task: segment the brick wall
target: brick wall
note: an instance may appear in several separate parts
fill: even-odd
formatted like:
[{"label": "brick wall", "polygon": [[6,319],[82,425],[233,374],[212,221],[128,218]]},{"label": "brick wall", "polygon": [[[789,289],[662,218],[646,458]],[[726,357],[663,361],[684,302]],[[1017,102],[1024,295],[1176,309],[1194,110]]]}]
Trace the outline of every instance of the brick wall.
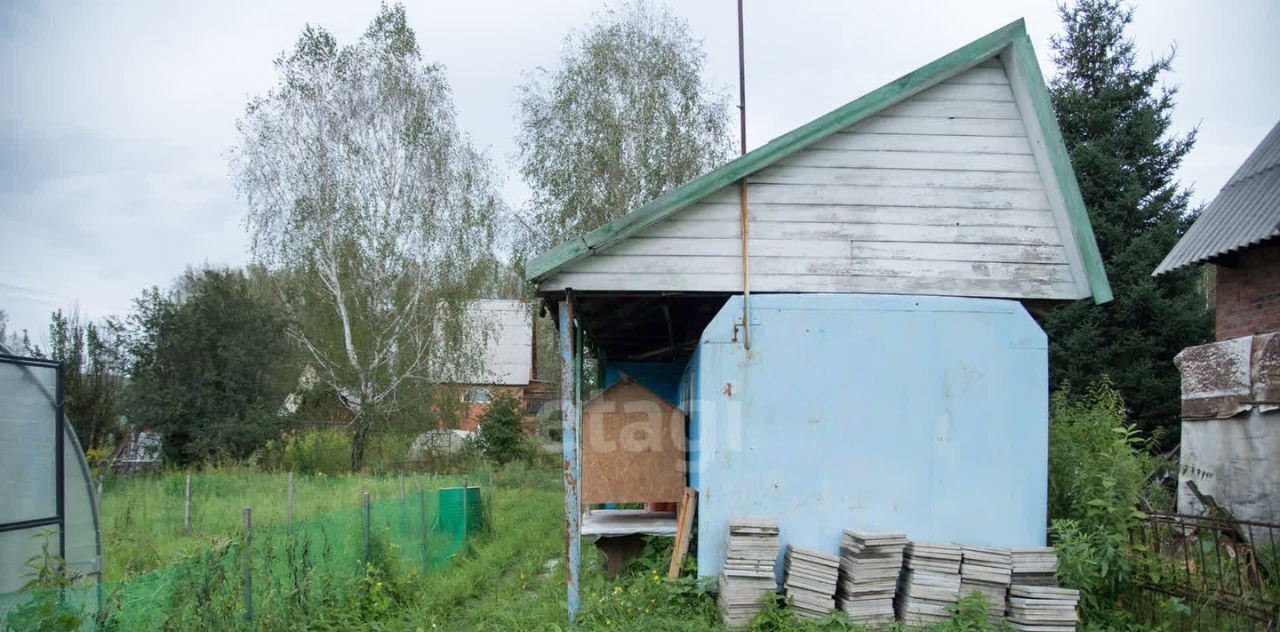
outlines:
[{"label": "brick wall", "polygon": [[1216,271],[1216,337],[1221,340],[1267,332],[1280,331],[1280,240],[1272,240],[1262,245],[1249,248],[1236,256],[1229,262],[1230,266],[1218,265]]}]

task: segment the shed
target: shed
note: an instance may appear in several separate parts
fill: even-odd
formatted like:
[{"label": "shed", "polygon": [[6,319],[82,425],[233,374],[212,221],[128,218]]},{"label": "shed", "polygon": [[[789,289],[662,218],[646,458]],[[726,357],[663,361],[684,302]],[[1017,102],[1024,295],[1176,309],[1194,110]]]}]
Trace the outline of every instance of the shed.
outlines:
[{"label": "shed", "polygon": [[1047,496],[1047,340],[1027,311],[1079,299],[1107,302],[1112,297],[1094,237],[1024,24],[1020,19],[917,69],[529,262],[527,275],[545,301],[556,304],[565,369],[562,385],[570,612],[577,608],[578,529],[584,500],[578,434],[582,427],[582,354],[595,355],[608,382],[618,364],[653,392],[668,394],[688,416],[688,481],[699,493],[696,544],[699,575],[715,575],[724,556],[725,526],[730,515],[772,515],[779,520],[781,542],[835,553],[842,528],[893,529],[920,538],[1009,546],[1044,544]]},{"label": "shed", "polygon": [[1215,342],[1185,349],[1174,359],[1182,374],[1182,406],[1178,506],[1182,513],[1202,513],[1207,497],[1240,519],[1280,523],[1280,404],[1280,122],[1271,129],[1153,273],[1157,275],[1202,263],[1212,267],[1213,299],[1216,313]]}]

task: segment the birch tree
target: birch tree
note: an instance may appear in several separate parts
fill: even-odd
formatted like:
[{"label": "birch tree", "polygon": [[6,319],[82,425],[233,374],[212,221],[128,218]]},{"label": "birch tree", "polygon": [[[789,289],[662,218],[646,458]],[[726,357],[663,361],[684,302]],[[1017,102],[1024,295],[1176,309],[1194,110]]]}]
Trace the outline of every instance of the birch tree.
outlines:
[{"label": "birch tree", "polygon": [[397,396],[411,383],[419,386],[483,370],[477,352],[483,343],[483,332],[469,324],[465,308],[474,291],[476,265],[491,257],[496,215],[502,210],[491,165],[458,129],[444,68],[424,61],[402,6],[384,7],[358,42],[340,47],[330,32],[307,26],[294,47],[275,62],[280,81],[267,95],[251,100],[238,124],[240,142],[233,151],[232,170],[248,207],[247,222],[253,256],[280,280],[281,297],[289,315],[289,331],[318,375],[350,411],[353,432],[352,469],[359,469],[370,432],[385,418],[410,403]]},{"label": "birch tree", "polygon": [[723,163],[732,154],[733,138],[728,95],[703,78],[706,56],[700,42],[692,37],[687,24],[663,5],[637,0],[605,13],[583,30],[569,35],[557,69],[536,68],[518,90],[520,129],[517,137],[519,170],[532,190],[531,213],[532,250],[539,250],[612,220]]}]

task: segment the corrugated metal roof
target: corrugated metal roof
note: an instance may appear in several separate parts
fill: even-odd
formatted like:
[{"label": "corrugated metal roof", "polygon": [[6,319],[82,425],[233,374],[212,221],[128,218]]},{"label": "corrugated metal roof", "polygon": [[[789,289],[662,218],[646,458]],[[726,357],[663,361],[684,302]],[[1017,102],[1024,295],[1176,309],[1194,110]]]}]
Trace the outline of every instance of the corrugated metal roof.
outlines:
[{"label": "corrugated metal roof", "polygon": [[1277,123],[1204,211],[1188,231],[1159,265],[1153,274],[1157,275],[1194,263],[1201,263],[1222,255],[1280,236],[1280,123]]}]

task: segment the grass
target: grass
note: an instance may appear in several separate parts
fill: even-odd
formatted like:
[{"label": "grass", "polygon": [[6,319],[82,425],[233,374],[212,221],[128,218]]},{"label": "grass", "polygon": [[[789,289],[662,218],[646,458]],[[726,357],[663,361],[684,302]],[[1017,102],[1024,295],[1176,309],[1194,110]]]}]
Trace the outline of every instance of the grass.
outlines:
[{"label": "grass", "polygon": [[[210,468],[192,473],[191,527],[188,536],[183,534],[185,471],[161,475],[105,480],[100,509],[106,582],[114,582],[157,569],[217,546],[240,533],[243,525],[242,507],[251,507],[254,526],[282,525],[286,520],[287,474],[261,472],[244,466]],[[294,476],[293,517],[296,521],[359,508],[364,490],[370,492],[373,501],[400,496],[400,478],[396,476],[343,475]],[[427,481],[429,487],[459,485],[462,477],[433,477]],[[406,491],[417,491],[415,479],[405,478]]]},{"label": "grass", "polygon": [[[285,612],[286,616],[241,622],[234,583],[225,600],[208,602],[222,609],[215,611],[195,603],[197,596],[180,589],[168,601],[138,605],[155,611],[163,623],[148,615],[132,628],[216,629],[403,630],[427,632],[437,630],[569,630],[566,620],[562,496],[558,473],[515,467],[498,474],[492,500],[492,527],[437,571],[428,574],[371,568],[353,583],[329,586],[301,608]],[[264,523],[284,521],[285,475],[222,467],[193,475],[193,535],[181,536],[183,474],[112,482],[104,491],[105,542],[109,576],[117,578],[155,568],[226,544],[240,529],[240,507],[249,505]],[[664,571],[669,555],[669,540],[657,539],[624,577],[610,578],[603,574],[603,556],[590,544],[583,547],[582,605],[576,630],[696,631],[722,629],[714,601],[690,573],[677,580],[666,580]],[[398,477],[339,476],[335,477],[296,477],[294,519],[354,509],[364,489],[383,499],[399,495]],[[767,631],[855,630],[837,617],[817,622],[792,620],[785,609],[768,608],[753,629]],[[977,632],[997,629],[983,625],[981,613],[932,629]]]}]

